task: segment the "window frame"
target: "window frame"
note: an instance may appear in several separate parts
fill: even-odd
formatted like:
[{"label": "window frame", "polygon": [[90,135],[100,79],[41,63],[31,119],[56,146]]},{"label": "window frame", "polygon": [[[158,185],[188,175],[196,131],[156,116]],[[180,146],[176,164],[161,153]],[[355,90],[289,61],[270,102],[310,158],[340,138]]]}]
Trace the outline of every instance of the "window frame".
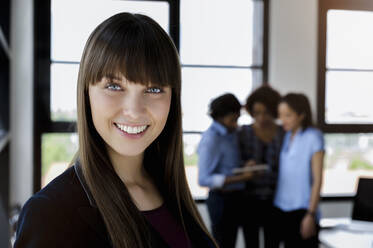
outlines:
[{"label": "window frame", "polygon": [[[325,134],[340,133],[350,134],[353,133],[373,133],[373,124],[327,124],[325,120],[325,109],[326,87],[326,81],[325,83],[327,69],[326,64],[327,22],[327,14],[330,9],[341,10],[373,11],[373,3],[369,0],[356,0],[352,1],[348,0],[318,0],[318,7],[318,60],[317,105],[317,122],[318,126]],[[352,201],[354,197],[354,194],[339,194],[337,195],[332,195],[322,196],[322,201]],[[345,69],[329,69],[329,71],[359,71],[363,72],[368,71],[373,71],[373,70],[353,69],[343,68]]]},{"label": "window frame", "polygon": [[[34,149],[33,170],[33,192],[35,193],[41,189],[42,161],[42,135],[46,133],[67,133],[76,132],[76,123],[68,121],[52,121],[50,107],[51,101],[50,97],[51,89],[51,79],[50,81],[51,71],[50,67],[52,63],[51,56],[51,0],[34,0],[34,94],[34,110],[33,114],[34,118],[33,125],[34,132],[33,145]],[[180,0],[128,0],[131,1],[153,1],[168,2],[169,6],[169,31],[170,35],[173,40],[178,51],[180,50]],[[262,69],[262,74],[263,82],[268,82],[268,43],[269,21],[269,0],[247,0],[255,2],[263,2],[263,62],[262,66],[249,66],[248,69]],[[182,65],[182,67],[198,67],[205,68],[205,65]],[[200,134],[203,132],[189,131],[184,131],[183,134]],[[233,66],[212,66],[210,67],[229,68]]]},{"label": "window frame", "polygon": [[330,124],[326,123],[325,119],[326,79],[326,71],[350,71],[373,72],[373,69],[369,70],[363,69],[350,69],[346,68],[336,69],[327,69],[326,65],[327,21],[327,14],[330,9],[343,10],[352,10],[373,11],[373,3],[369,0],[356,0],[352,1],[348,0],[319,0],[318,33],[318,76],[317,91],[318,95],[317,100],[317,122],[320,129],[326,133],[373,133],[373,124]]}]

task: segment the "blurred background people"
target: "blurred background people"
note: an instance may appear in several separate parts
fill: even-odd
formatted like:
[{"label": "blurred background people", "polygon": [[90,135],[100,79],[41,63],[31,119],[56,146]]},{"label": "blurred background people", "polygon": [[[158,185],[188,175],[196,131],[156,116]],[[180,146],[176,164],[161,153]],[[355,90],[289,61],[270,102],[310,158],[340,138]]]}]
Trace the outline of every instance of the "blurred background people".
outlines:
[{"label": "blurred background people", "polygon": [[230,248],[235,247],[237,231],[243,217],[242,204],[243,189],[246,187],[244,181],[251,178],[251,173],[244,173],[237,175],[233,175],[233,170],[241,166],[241,159],[237,134],[237,120],[240,116],[241,104],[233,94],[225,94],[218,97],[212,101],[209,107],[209,114],[213,118],[213,122],[209,128],[203,134],[198,149],[199,160],[198,161],[199,172],[198,179],[200,185],[209,187],[209,192],[208,197],[206,202],[211,222],[211,227],[212,233],[221,248]]},{"label": "blurred background people", "polygon": [[312,126],[312,118],[310,105],[306,96],[302,94],[298,94],[290,93],[282,98],[279,105],[279,116],[282,122],[284,130],[286,131],[280,155],[279,173],[274,203],[277,209],[277,231],[280,240],[284,241],[286,248],[292,247],[296,248],[318,247],[318,220],[320,215],[318,207],[322,182],[322,173],[324,153],[324,141],[323,134],[317,129]]},{"label": "blurred background people", "polygon": [[278,159],[284,132],[282,128],[275,123],[277,116],[277,109],[281,97],[279,93],[269,86],[262,86],[255,90],[248,97],[245,106],[246,111],[250,114],[253,119],[253,124],[242,126],[239,131],[239,137],[242,160],[246,162],[246,166],[250,166],[264,164],[268,166],[267,170],[260,173],[246,183],[245,198],[246,205],[245,210],[247,213],[248,218],[243,228],[246,247],[259,247],[259,228],[263,228],[265,247],[278,247],[278,243],[272,237],[273,227],[272,223],[273,217],[273,197],[277,179],[278,165]]}]

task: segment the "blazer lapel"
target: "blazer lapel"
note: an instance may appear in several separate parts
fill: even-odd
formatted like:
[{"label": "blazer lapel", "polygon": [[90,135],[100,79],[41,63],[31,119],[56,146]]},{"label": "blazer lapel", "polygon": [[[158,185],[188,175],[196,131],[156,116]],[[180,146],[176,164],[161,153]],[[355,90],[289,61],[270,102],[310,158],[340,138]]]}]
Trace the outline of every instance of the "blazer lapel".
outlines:
[{"label": "blazer lapel", "polygon": [[75,173],[81,186],[83,189],[88,201],[78,208],[77,211],[78,215],[91,229],[93,231],[98,235],[96,236],[109,245],[108,246],[112,247],[110,239],[105,226],[104,222],[96,205],[92,195],[84,179],[80,163],[77,161],[74,166]]}]

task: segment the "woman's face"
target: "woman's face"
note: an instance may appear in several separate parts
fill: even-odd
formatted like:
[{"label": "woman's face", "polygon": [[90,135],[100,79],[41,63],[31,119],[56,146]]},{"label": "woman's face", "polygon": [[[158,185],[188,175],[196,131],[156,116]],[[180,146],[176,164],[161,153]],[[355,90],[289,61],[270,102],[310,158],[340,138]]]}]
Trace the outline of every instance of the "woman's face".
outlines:
[{"label": "woman's face", "polygon": [[93,123],[97,131],[106,143],[109,153],[113,151],[123,156],[134,156],[141,155],[145,150],[159,135],[165,126],[170,108],[172,91],[170,87],[166,87],[162,88],[154,86],[146,86],[129,82],[124,77],[118,78],[119,77],[109,78],[105,77],[97,83],[89,86],[89,96]]},{"label": "woman's face", "polygon": [[238,125],[237,122],[240,115],[239,113],[230,113],[220,119],[220,123],[224,125],[227,128],[228,132],[232,132],[237,129]]},{"label": "woman's face", "polygon": [[263,103],[257,102],[253,104],[252,110],[251,112],[256,124],[257,123],[260,127],[265,127],[273,124],[274,123],[274,119],[270,112],[269,112],[267,108]]},{"label": "woman's face", "polygon": [[302,122],[304,118],[304,114],[300,115],[295,112],[287,103],[283,102],[279,104],[278,112],[279,110],[279,117],[282,123],[283,127],[285,131],[295,131],[299,128],[301,127]]}]

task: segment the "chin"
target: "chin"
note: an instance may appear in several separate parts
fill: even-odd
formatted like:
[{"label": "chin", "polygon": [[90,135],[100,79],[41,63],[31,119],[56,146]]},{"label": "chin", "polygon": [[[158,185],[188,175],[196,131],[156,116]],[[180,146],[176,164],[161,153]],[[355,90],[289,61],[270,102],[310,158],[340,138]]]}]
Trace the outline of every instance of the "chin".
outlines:
[{"label": "chin", "polygon": [[118,154],[124,157],[135,157],[140,155],[144,153],[145,149],[140,149],[138,150],[133,150],[117,151]]},{"label": "chin", "polygon": [[291,128],[287,127],[288,126],[283,126],[283,129],[286,131],[291,131]]},{"label": "chin", "polygon": [[118,155],[124,157],[135,157],[143,154],[145,150],[145,147],[137,147],[126,145],[127,146],[115,147],[111,147],[112,152],[113,151]]}]

